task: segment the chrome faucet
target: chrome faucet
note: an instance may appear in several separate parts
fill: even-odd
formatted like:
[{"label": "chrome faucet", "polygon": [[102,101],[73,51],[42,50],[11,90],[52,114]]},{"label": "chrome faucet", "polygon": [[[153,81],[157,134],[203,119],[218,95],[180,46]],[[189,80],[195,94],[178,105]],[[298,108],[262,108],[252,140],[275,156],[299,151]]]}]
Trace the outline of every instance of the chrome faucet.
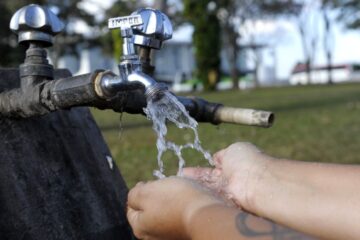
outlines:
[{"label": "chrome faucet", "polygon": [[169,19],[165,14],[158,10],[149,8],[142,8],[132,13],[132,16],[140,15],[143,22],[143,25],[134,26],[133,33],[134,31],[134,42],[137,46],[148,47],[154,49],[160,49],[163,42],[167,40],[172,38],[173,30],[172,25]]},{"label": "chrome faucet", "polygon": [[[150,75],[152,74],[145,70],[150,67],[150,57],[151,49],[160,49],[164,40],[171,39],[173,30],[172,29],[171,23],[167,16],[158,10],[147,8],[143,8],[133,13],[129,16],[112,18],[108,20],[108,29],[114,29],[119,28],[123,39],[123,55],[119,64],[120,78],[115,76],[103,78],[101,84],[102,94],[106,94],[111,95],[118,91],[131,89],[140,84],[145,88],[145,94],[147,98],[151,98],[167,89],[165,85],[157,82]],[[136,47],[138,47],[141,57],[136,52]]]}]

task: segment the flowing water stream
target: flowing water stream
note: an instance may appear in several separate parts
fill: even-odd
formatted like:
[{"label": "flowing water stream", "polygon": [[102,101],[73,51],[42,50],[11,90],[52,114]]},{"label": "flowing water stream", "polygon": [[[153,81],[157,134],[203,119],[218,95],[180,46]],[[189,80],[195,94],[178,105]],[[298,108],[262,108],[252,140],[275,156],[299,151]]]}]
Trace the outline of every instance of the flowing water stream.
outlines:
[{"label": "flowing water stream", "polygon": [[[199,151],[210,164],[213,165],[212,159],[210,153],[204,150],[201,145],[198,134],[197,129],[198,122],[192,118],[186,110],[183,104],[173,95],[169,92],[165,90],[163,98],[158,98],[152,99],[148,101],[147,106],[144,110],[148,118],[153,121],[153,128],[157,135],[157,140],[156,144],[158,151],[157,158],[159,169],[154,171],[154,175],[159,178],[164,178],[164,165],[162,159],[162,155],[168,150],[174,152],[178,159],[178,175],[182,176],[182,170],[185,164],[185,160],[182,156],[182,150],[189,148]],[[173,142],[166,140],[167,129],[166,122],[167,120],[175,124],[179,129],[191,129],[194,133],[194,141],[183,145],[179,145]]]}]

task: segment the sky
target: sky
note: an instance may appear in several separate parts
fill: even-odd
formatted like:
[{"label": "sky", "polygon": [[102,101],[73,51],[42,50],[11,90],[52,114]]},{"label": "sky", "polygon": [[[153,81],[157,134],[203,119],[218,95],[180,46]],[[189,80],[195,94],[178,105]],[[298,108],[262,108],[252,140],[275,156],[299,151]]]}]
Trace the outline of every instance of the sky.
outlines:
[{"label": "sky", "polygon": [[[278,79],[283,79],[288,78],[295,64],[299,62],[304,61],[304,57],[301,43],[301,39],[293,19],[281,19],[277,20],[273,20],[261,21],[255,24],[255,34],[257,39],[266,43],[272,47],[263,53],[265,64],[271,66],[276,62],[276,74]],[[360,35],[360,30],[355,31],[346,29],[345,27],[337,23],[333,27],[333,33],[335,41],[333,54],[334,58],[334,64],[356,63],[360,62]],[[315,11],[311,16],[316,20],[309,24],[314,24],[315,21],[319,26],[312,31],[319,31],[320,39],[319,38],[318,50],[315,56],[315,65],[322,65],[326,64],[325,55],[323,49],[321,31],[322,20],[317,16],[320,14]],[[114,1],[115,0],[85,0],[84,7],[91,12],[96,12],[101,18],[101,11],[98,10],[99,6],[103,9],[109,8]],[[276,60],[275,62],[270,50],[271,48],[272,52],[275,49]],[[182,37],[178,35],[185,34],[190,31],[184,31],[184,33],[176,33],[178,39]],[[154,1],[152,0],[145,0],[150,4]]]},{"label": "sky", "polygon": [[[333,64],[347,64],[356,63],[360,62],[360,48],[358,47],[360,43],[360,30],[356,31],[347,29],[343,26],[338,24],[334,26],[333,33],[334,35]],[[297,30],[293,25],[289,25],[288,33],[288,37],[279,43],[276,48],[278,57],[278,74],[279,78],[288,76],[294,65],[298,62],[304,60],[304,56],[301,43],[301,39]],[[318,46],[317,52],[315,56],[315,65],[326,65],[326,60],[325,56],[322,36],[321,37]]]}]

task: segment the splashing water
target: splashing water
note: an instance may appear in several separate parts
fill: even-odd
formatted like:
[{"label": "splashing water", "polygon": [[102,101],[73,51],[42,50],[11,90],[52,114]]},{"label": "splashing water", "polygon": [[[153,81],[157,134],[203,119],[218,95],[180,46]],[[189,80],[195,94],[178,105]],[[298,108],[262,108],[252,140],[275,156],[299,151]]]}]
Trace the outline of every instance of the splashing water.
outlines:
[{"label": "splashing water", "polygon": [[[153,128],[157,135],[157,140],[156,144],[158,151],[157,158],[159,169],[154,171],[154,175],[159,178],[164,178],[164,165],[162,159],[162,155],[168,150],[173,151],[179,160],[178,167],[178,175],[182,176],[182,170],[185,164],[185,160],[182,156],[182,150],[184,149],[191,148],[201,152],[212,166],[213,162],[210,153],[204,150],[201,145],[198,134],[197,129],[198,122],[192,118],[186,110],[183,104],[179,102],[177,98],[169,92],[165,91],[163,97],[159,99],[152,99],[148,101],[147,106],[144,110],[147,116],[147,118],[153,121]],[[178,145],[173,142],[166,140],[165,135],[166,137],[167,132],[166,119],[176,124],[177,128],[184,129],[184,128],[191,129],[194,133],[194,141],[191,143],[187,143],[183,145]]]}]

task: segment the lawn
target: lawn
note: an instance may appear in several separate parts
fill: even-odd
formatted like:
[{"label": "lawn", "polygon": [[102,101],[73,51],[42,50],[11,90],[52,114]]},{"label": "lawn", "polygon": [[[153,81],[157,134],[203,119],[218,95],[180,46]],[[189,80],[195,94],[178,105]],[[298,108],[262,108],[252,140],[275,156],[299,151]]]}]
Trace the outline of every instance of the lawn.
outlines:
[{"label": "lawn", "polygon": [[[228,106],[254,108],[273,111],[277,116],[273,128],[265,129],[253,127],[224,124],[217,126],[205,123],[199,125],[199,134],[204,148],[213,153],[237,141],[243,141],[252,142],[269,154],[279,157],[308,161],[351,163],[360,163],[360,84],[343,84],[332,86],[314,86],[270,88],[242,91],[229,91],[209,93],[200,93],[195,95],[214,102],[220,102]],[[117,164],[129,186],[133,186],[137,181],[153,179],[152,171],[157,168],[156,157],[157,152],[155,143],[156,139],[150,123],[144,116],[123,114],[120,124],[120,115],[109,110],[103,111],[93,109],[92,111]],[[169,139],[179,143],[191,140],[193,136],[191,132],[180,130],[169,124]],[[200,154],[190,150],[184,153],[187,166],[206,166],[207,164]],[[167,174],[175,174],[177,169],[177,161],[174,155],[169,153],[164,156],[165,165]]]}]

